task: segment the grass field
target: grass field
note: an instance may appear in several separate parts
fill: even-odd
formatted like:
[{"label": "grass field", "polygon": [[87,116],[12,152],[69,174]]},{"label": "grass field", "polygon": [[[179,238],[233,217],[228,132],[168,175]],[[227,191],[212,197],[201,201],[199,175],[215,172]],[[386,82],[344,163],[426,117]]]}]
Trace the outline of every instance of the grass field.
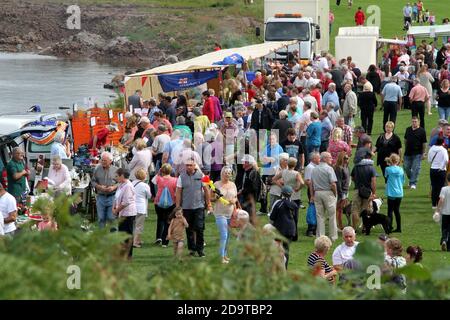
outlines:
[{"label": "grass field", "polygon": [[[424,258],[423,265],[432,268],[448,265],[450,261],[450,255],[440,251],[439,243],[440,235],[440,226],[432,221],[431,200],[429,196],[430,187],[429,176],[429,164],[423,161],[417,190],[405,189],[405,195],[401,204],[402,224],[402,234],[392,234],[401,239],[405,247],[409,245],[420,245],[424,251]],[[337,32],[339,26],[354,26],[353,18],[354,12],[359,5],[365,8],[375,2],[381,9],[381,34],[385,37],[401,37],[405,34],[402,30],[402,8],[407,1],[399,1],[381,0],[379,1],[354,1],[353,9],[347,9],[346,1],[342,1],[341,7],[337,7],[335,1],[331,1],[331,8],[335,15],[335,22],[333,26],[332,40]],[[171,247],[167,248],[157,247],[152,244],[155,239],[156,217],[152,204],[143,239],[145,243],[143,247],[135,250],[133,262],[130,266],[130,272],[140,276],[145,276],[150,272],[171,267],[173,251]],[[290,269],[297,270],[306,270],[306,258],[313,249],[313,238],[304,237],[306,210],[300,210],[299,235],[299,241],[291,244],[290,263]],[[220,269],[218,250],[219,236],[213,216],[208,216],[206,221],[205,240],[207,244],[205,248],[206,260],[216,267]],[[237,1],[225,11],[228,12],[238,9],[242,15],[251,15],[262,19],[262,0],[255,0],[256,4],[246,9]],[[429,0],[424,2],[425,7],[436,13],[436,21],[441,21],[448,12],[448,5],[447,1]],[[396,132],[402,139],[406,128],[410,125],[410,110],[405,110],[398,113]],[[212,4],[216,2],[204,0],[200,2],[186,1],[172,1],[170,6],[187,6],[200,7]],[[375,115],[373,141],[382,131],[382,112],[377,111]],[[426,127],[428,134],[437,122],[437,110],[433,110],[433,116],[426,116]],[[377,187],[379,196],[383,194],[384,186],[384,180],[380,176]],[[166,4],[169,2],[154,0],[146,1],[140,0],[136,3]],[[383,231],[378,225],[369,238],[375,238]],[[358,235],[356,240],[363,241],[369,237]],[[260,224],[267,223],[267,217],[260,217]],[[387,210],[386,202],[381,209],[385,214]],[[334,244],[333,248],[341,242],[339,241]],[[233,247],[232,240],[229,248]],[[377,169],[381,176],[381,171]],[[330,255],[327,260],[331,260]]]}]

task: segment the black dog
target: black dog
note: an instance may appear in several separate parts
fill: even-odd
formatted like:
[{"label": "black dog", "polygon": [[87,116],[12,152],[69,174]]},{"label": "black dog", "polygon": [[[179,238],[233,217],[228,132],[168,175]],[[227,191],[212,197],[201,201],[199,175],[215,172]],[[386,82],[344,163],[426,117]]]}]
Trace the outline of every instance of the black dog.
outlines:
[{"label": "black dog", "polygon": [[383,214],[378,213],[379,209],[377,203],[374,201],[372,201],[372,210],[368,209],[369,210],[362,210],[361,214],[360,215],[363,221],[363,228],[365,232],[366,235],[370,235],[370,231],[372,227],[376,225],[381,224],[384,230],[385,234],[389,234],[391,233],[390,226],[390,220],[388,216]]}]

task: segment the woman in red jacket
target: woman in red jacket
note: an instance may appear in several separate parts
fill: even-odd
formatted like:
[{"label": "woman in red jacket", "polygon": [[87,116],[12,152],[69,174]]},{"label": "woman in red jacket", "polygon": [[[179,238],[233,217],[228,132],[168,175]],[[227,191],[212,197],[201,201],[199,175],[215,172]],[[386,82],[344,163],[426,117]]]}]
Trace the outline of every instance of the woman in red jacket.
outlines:
[{"label": "woman in red jacket", "polygon": [[214,103],[212,100],[212,99],[208,90],[207,90],[202,93],[202,94],[204,101],[203,109],[202,111],[203,115],[207,116],[211,124],[215,122]]}]

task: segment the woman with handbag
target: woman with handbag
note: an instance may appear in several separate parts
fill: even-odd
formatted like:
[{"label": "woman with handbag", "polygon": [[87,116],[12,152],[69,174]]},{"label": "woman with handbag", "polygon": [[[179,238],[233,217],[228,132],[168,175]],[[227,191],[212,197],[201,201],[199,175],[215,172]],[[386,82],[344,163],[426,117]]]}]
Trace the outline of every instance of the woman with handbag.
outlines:
[{"label": "woman with handbag", "polygon": [[[217,192],[211,191],[211,201],[214,202],[214,210],[213,212],[216,220],[216,224],[220,235],[220,240],[219,253],[221,257],[221,262],[225,264],[229,263],[229,259],[227,256],[227,248],[229,236],[229,231],[228,229],[233,212],[238,207],[237,196],[237,189],[235,184],[231,181],[232,173],[233,173],[231,167],[226,166],[221,169],[221,177],[220,181],[216,182],[215,185]],[[221,198],[226,201],[220,201],[219,198]]]}]

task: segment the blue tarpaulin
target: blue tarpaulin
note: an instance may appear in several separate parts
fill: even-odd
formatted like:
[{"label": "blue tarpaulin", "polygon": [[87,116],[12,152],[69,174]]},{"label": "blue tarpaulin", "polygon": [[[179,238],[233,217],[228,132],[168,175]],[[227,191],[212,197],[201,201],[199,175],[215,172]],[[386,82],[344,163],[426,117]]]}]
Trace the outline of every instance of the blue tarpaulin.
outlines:
[{"label": "blue tarpaulin", "polygon": [[186,73],[172,74],[168,74],[158,75],[158,79],[164,92],[168,92],[175,91],[198,86],[210,80],[218,77],[218,69],[213,71],[199,71]]},{"label": "blue tarpaulin", "polygon": [[226,57],[221,61],[215,62],[214,61],[213,65],[233,65],[242,64],[245,62],[244,58],[240,55],[236,53]]}]

